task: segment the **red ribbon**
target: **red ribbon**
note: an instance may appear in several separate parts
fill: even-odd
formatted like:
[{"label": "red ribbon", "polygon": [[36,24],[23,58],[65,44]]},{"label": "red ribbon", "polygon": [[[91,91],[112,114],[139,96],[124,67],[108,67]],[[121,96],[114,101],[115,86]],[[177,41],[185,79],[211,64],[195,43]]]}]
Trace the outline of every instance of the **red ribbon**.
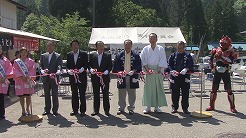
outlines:
[{"label": "red ribbon", "polygon": [[148,74],[154,74],[154,72],[151,68],[148,72]]},{"label": "red ribbon", "polygon": [[[94,73],[100,78],[100,83],[103,87],[103,90],[105,86],[102,75],[103,75],[103,72],[98,72]],[[94,69],[95,71],[97,70],[95,69]]]},{"label": "red ribbon", "polygon": [[79,72],[78,69],[74,69],[74,70],[71,69],[70,71],[72,72],[75,79],[75,83],[78,83],[76,82],[81,83],[79,79],[79,75],[78,77]]},{"label": "red ribbon", "polygon": [[143,71],[142,71],[138,74],[140,75],[140,79],[145,83],[145,78],[143,77],[147,74]]},{"label": "red ribbon", "polygon": [[50,78],[55,80],[56,85],[59,85],[57,78],[55,73],[53,73],[49,74],[49,76]]},{"label": "red ribbon", "polygon": [[119,84],[122,84],[123,83],[123,79],[126,75],[126,71],[124,70],[125,71],[121,71],[117,73],[117,76]]}]

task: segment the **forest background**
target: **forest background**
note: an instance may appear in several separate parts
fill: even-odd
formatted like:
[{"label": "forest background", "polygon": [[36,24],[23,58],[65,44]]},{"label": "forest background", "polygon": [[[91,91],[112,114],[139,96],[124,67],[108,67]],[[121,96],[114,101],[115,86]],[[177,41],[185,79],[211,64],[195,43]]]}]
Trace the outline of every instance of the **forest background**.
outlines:
[{"label": "forest background", "polygon": [[[70,52],[70,43],[72,39],[78,39],[81,43],[81,50],[88,50],[88,46],[91,30],[94,27],[180,27],[183,34],[186,40],[188,45],[198,45],[202,36],[205,36],[203,44],[204,55],[208,53],[206,46],[207,42],[218,42],[222,35],[228,35],[235,42],[246,41],[246,38],[238,33],[246,30],[246,0],[16,0],[27,7],[27,11],[18,11],[17,21],[18,23],[18,29],[46,36],[60,40],[57,44],[57,52],[61,53],[64,57],[69,50]],[[43,53],[45,50],[45,42],[41,40],[39,53]]]}]

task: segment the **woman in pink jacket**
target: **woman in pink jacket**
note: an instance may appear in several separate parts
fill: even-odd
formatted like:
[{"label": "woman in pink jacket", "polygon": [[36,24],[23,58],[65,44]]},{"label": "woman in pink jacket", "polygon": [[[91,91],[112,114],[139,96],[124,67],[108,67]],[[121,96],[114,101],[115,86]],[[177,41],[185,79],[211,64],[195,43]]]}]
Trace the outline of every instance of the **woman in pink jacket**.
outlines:
[{"label": "woman in pink jacket", "polygon": [[[36,72],[35,71],[35,64],[33,60],[28,57],[28,52],[26,48],[24,47],[23,46],[20,50],[20,58],[16,59],[14,62],[13,67],[13,71],[15,83],[15,89],[16,95],[20,97],[20,102],[22,109],[22,116],[30,115],[31,93],[32,95],[34,92],[34,87],[35,83],[34,81],[35,77],[34,77]],[[25,106],[25,98],[26,100],[26,109]]]},{"label": "woman in pink jacket", "polygon": [[0,120],[4,119],[5,118],[5,114],[4,95],[8,94],[7,93],[8,88],[10,81],[9,83],[8,78],[11,78],[13,74],[12,65],[10,61],[3,55],[3,52],[1,48],[0,49]]}]

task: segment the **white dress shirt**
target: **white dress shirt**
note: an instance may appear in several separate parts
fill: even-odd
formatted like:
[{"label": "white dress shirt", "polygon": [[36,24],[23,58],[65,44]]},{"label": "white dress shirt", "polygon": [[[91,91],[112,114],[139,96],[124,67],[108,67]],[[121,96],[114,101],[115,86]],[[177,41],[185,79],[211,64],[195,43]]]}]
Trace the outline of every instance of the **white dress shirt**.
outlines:
[{"label": "white dress shirt", "polygon": [[53,52],[49,54],[48,64],[49,62],[50,64],[50,61],[54,52],[53,50]]},{"label": "white dress shirt", "polygon": [[79,53],[79,49],[75,54],[73,51],[74,59],[74,63],[76,64],[78,57]]},{"label": "white dress shirt", "polygon": [[98,65],[100,66],[103,54],[103,51],[100,55],[97,51],[98,57]]}]

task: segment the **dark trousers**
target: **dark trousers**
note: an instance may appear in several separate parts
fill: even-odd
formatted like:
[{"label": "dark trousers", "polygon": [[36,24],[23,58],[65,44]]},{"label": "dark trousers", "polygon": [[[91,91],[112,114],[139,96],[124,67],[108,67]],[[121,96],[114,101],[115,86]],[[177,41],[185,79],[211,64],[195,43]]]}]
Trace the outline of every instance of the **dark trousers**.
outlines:
[{"label": "dark trousers", "polygon": [[5,102],[4,98],[4,94],[0,94],[0,117],[4,116],[5,114],[5,106],[4,102]]},{"label": "dark trousers", "polygon": [[187,110],[189,106],[189,94],[190,84],[189,82],[185,82],[185,77],[184,75],[180,75],[176,77],[173,77],[174,83],[171,83],[172,97],[171,95],[172,99],[172,106],[176,111],[179,107],[180,91],[181,88],[182,98],[181,102],[182,108],[183,110]]},{"label": "dark trousers", "polygon": [[[79,106],[80,108],[80,112],[83,113],[87,112],[86,111],[86,99],[85,94],[87,86],[87,83],[73,83],[72,85],[71,83],[72,99],[72,108],[73,112],[78,112]],[[79,99],[80,101],[80,107],[79,105]],[[79,96],[78,94],[79,92]]]},{"label": "dark trousers", "polygon": [[59,104],[58,97],[58,84],[57,86],[54,80],[49,78],[46,83],[45,81],[44,84],[44,89],[45,101],[45,105],[44,110],[49,113],[51,109],[51,99],[50,92],[52,89],[52,98],[53,106],[52,110],[54,114],[55,113],[58,111]]},{"label": "dark trousers", "polygon": [[[7,94],[7,96],[11,96],[9,95],[10,93],[10,86],[13,85],[15,86],[15,82],[12,77],[10,80],[9,78],[10,83],[8,87]],[[15,89],[13,89],[14,91],[15,91]],[[16,92],[13,92],[13,94],[14,93]]]},{"label": "dark trousers", "polygon": [[223,73],[218,73],[220,72],[215,71],[214,78],[213,78],[212,93],[216,93],[219,88],[219,86],[221,79],[223,80],[224,84],[224,88],[230,96],[232,93],[231,86],[231,82],[230,73],[227,71]]},{"label": "dark trousers", "polygon": [[104,82],[105,86],[103,89],[103,87],[100,83],[100,81],[96,82],[92,82],[93,89],[94,101],[94,112],[99,112],[100,104],[100,88],[102,89],[103,99],[103,106],[105,113],[109,112],[110,108],[109,95],[109,82]]}]

